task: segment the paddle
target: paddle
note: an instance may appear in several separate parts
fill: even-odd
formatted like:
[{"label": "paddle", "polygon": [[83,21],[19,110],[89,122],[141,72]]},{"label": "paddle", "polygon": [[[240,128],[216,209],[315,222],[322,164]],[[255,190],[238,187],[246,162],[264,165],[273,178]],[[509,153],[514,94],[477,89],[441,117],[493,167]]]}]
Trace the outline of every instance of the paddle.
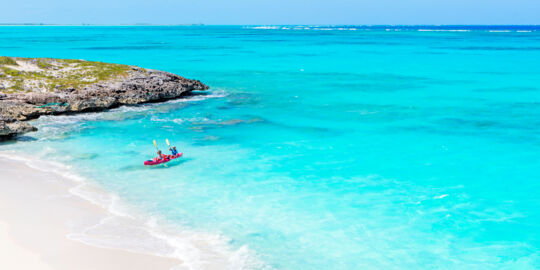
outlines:
[{"label": "paddle", "polygon": [[155,140],[153,140],[153,143],[157,150],[159,151],[159,149]]},{"label": "paddle", "polygon": [[170,149],[172,152],[171,147],[170,143],[168,139],[166,139],[166,143],[169,147],[169,151]]},{"label": "paddle", "polygon": [[169,151],[170,149],[172,154],[173,149],[172,151],[171,145],[168,139],[166,139],[166,142],[169,147]]}]

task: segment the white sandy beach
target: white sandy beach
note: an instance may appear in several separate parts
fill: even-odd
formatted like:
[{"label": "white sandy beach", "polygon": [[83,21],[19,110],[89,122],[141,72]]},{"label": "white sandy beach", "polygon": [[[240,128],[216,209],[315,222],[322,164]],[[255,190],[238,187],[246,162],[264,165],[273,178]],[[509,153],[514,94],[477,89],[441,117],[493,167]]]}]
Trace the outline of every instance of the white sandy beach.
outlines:
[{"label": "white sandy beach", "polygon": [[121,250],[101,248],[87,245],[67,238],[71,227],[77,224],[95,222],[107,214],[106,210],[83,199],[72,195],[68,192],[70,180],[64,179],[56,174],[39,171],[17,161],[0,157],[0,269],[94,269],[170,269],[181,264],[179,260]]}]

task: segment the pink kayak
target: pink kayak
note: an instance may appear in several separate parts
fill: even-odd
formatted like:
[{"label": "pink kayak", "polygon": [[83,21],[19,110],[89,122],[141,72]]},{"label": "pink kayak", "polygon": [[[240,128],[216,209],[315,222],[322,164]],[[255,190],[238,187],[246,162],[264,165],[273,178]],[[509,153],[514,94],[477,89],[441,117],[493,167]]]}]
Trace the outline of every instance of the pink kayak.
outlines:
[{"label": "pink kayak", "polygon": [[183,154],[184,153],[179,153],[173,156],[169,156],[169,158],[163,159],[157,159],[144,161],[144,165],[156,165],[166,163],[177,158],[181,157]]}]

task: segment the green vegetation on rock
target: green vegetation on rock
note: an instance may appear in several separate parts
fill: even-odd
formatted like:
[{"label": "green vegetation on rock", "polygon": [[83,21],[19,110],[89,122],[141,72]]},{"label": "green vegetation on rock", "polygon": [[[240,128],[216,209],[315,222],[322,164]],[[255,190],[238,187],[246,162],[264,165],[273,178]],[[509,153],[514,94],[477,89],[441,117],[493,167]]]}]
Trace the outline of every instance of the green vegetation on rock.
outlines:
[{"label": "green vegetation on rock", "polygon": [[26,58],[0,57],[0,92],[8,93],[37,91],[42,92],[72,88],[78,89],[90,84],[111,80],[127,76],[131,67],[126,65],[114,64],[81,60],[56,59],[46,58]]},{"label": "green vegetation on rock", "polygon": [[42,69],[46,69],[51,68],[51,64],[50,64],[47,62],[41,59],[38,59],[37,62],[37,66]]},{"label": "green vegetation on rock", "polygon": [[13,58],[9,57],[0,56],[0,65],[17,65],[17,63]]}]

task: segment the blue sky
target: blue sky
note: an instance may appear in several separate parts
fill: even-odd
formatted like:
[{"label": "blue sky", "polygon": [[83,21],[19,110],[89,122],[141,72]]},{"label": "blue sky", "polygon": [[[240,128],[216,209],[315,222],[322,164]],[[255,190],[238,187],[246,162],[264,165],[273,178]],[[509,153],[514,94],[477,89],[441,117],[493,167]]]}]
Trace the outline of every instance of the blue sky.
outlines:
[{"label": "blue sky", "polygon": [[29,23],[76,24],[86,23],[93,24],[129,24],[140,23],[163,24],[191,24],[195,23],[214,24],[417,24],[540,24],[540,0],[376,0],[258,0],[108,0],[18,0],[14,1],[0,0],[1,11],[0,23]]}]

